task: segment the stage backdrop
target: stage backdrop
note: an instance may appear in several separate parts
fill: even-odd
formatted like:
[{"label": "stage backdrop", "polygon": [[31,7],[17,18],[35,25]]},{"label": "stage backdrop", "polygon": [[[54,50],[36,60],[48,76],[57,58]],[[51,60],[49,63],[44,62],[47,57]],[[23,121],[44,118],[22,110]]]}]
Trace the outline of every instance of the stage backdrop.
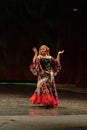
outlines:
[{"label": "stage backdrop", "polygon": [[50,52],[53,57],[56,57],[58,51],[64,49],[65,51],[63,55],[61,57],[61,63],[62,67],[61,71],[56,77],[56,82],[60,84],[76,84],[78,88],[79,87],[87,87],[87,44],[87,18],[86,20],[87,14],[87,10],[85,6],[85,3],[81,3],[79,2],[77,7],[77,3],[74,1],[67,2],[63,1],[57,1],[51,0],[53,1],[45,0],[32,0],[26,1],[28,0],[22,0],[16,1],[12,0],[8,2],[4,0],[0,2],[0,81],[15,81],[36,82],[37,78],[33,76],[31,72],[29,70],[29,65],[31,64],[33,56],[34,55],[32,49],[34,46],[38,49],[41,44],[45,44],[49,46],[51,50]]}]

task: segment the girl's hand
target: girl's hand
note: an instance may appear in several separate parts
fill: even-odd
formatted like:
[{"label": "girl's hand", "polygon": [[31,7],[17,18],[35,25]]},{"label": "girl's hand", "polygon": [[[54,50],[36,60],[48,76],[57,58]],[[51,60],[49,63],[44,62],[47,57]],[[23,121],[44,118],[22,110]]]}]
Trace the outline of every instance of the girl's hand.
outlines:
[{"label": "girl's hand", "polygon": [[60,64],[60,54],[63,54],[64,52],[64,50],[60,51],[59,51],[57,55],[57,60]]},{"label": "girl's hand", "polygon": [[59,50],[58,54],[63,54],[64,52],[64,50],[60,51]]},{"label": "girl's hand", "polygon": [[36,48],[37,47],[33,47],[32,49],[35,54],[38,54],[38,52]]}]

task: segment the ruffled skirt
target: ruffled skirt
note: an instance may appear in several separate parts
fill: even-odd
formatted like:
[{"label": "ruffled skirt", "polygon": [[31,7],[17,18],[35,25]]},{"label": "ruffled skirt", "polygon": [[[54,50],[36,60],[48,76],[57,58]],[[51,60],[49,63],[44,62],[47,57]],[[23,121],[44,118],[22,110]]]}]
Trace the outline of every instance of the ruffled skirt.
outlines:
[{"label": "ruffled skirt", "polygon": [[45,106],[58,106],[58,98],[55,99],[52,95],[48,94],[43,94],[37,95],[39,94],[34,94],[30,97],[29,101],[30,101],[34,104],[43,104]]}]

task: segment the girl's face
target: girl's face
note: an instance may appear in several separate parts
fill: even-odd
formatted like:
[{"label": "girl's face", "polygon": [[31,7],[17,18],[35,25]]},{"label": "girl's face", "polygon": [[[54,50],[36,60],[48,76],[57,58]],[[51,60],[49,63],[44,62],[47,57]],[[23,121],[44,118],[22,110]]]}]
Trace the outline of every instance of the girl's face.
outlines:
[{"label": "girl's face", "polygon": [[47,54],[47,47],[43,46],[41,46],[40,50],[40,54],[44,56]]}]

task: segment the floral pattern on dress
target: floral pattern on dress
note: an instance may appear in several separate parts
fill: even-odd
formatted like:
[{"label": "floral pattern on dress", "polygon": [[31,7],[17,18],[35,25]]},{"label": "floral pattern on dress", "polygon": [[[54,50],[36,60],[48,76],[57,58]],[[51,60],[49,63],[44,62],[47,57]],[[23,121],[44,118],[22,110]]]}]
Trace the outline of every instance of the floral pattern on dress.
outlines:
[{"label": "floral pattern on dress", "polygon": [[30,101],[34,104],[43,104],[45,106],[58,106],[58,96],[56,88],[55,80],[55,76],[60,72],[61,68],[60,62],[59,64],[57,61],[57,60],[51,57],[52,58],[36,58],[35,62],[31,62],[33,63],[29,66],[30,71],[34,74],[32,75],[36,75],[38,78],[37,85],[36,89],[33,94],[30,98],[29,101]]}]

